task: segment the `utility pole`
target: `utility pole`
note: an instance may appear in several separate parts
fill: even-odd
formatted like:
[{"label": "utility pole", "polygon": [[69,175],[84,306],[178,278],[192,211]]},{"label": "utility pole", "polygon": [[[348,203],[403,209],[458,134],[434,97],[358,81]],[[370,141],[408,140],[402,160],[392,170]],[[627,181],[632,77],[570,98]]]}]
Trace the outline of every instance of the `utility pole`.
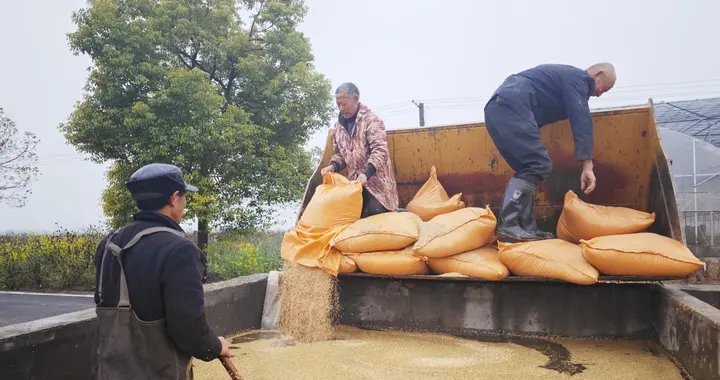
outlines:
[{"label": "utility pole", "polygon": [[421,126],[425,126],[424,109],[424,103],[420,102],[421,103],[418,103],[413,100],[412,99],[413,104],[415,104],[419,109],[419,125]]}]

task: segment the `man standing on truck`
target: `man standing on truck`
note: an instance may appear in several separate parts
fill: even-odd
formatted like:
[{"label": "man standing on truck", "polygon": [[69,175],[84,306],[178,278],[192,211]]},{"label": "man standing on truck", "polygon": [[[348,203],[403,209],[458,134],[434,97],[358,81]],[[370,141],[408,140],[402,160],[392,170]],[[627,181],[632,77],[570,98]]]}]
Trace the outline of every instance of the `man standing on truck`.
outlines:
[{"label": "man standing on truck", "polygon": [[204,306],[204,264],[201,251],[185,234],[180,226],[186,205],[186,193],[199,191],[196,187],[185,183],[181,170],[176,166],[165,164],[150,164],[133,173],[126,185],[140,210],[134,217],[133,222],[105,237],[99,245],[95,256],[96,282],[95,300],[98,324],[97,358],[93,370],[95,378],[104,380],[119,379],[192,379],[191,356],[206,362],[229,354],[228,345],[222,337],[216,336],[206,321]]},{"label": "man standing on truck", "polygon": [[588,194],[594,190],[596,181],[593,170],[593,125],[587,100],[592,96],[598,97],[612,88],[617,80],[614,67],[608,63],[598,63],[585,70],[568,65],[554,64],[544,64],[509,76],[495,92],[484,108],[486,126],[490,136],[501,155],[516,172],[507,185],[503,198],[496,233],[501,241],[528,241],[553,238],[554,234],[538,230],[533,213],[533,208],[536,186],[549,176],[552,167],[550,158],[540,136],[539,127],[561,120],[569,119],[574,141],[576,159],[582,163],[581,190]]},{"label": "man standing on truck", "polygon": [[363,184],[363,199],[362,218],[390,211],[396,211],[399,201],[394,171],[388,151],[386,134],[383,120],[365,105],[359,102],[359,91],[356,85],[352,83],[344,83],[337,88],[335,93],[336,103],[340,111],[338,119],[332,131],[333,137],[333,154],[330,165],[321,170],[322,175],[331,172],[338,172],[347,167],[349,179]]}]

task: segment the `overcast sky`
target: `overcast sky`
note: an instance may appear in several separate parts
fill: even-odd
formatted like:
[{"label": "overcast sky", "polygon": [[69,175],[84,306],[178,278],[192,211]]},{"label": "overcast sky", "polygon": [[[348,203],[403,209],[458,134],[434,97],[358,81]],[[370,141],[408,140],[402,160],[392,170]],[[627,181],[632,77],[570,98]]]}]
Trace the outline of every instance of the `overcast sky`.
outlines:
[{"label": "overcast sky", "polygon": [[[361,100],[379,113],[389,129],[418,126],[417,109],[410,100],[426,101],[426,125],[481,121],[484,102],[507,75],[543,63],[564,63],[584,68],[599,61],[612,61],[618,72],[617,87],[601,99],[591,99],[591,107],[646,103],[648,96],[660,101],[720,96],[720,54],[715,47],[720,33],[720,0],[637,1],[633,0],[593,2],[572,0],[518,1],[450,0],[365,0],[358,2],[335,0],[308,0],[309,13],[301,29],[311,41],[317,69],[331,79],[333,87],[350,80],[360,88]],[[66,120],[81,96],[90,59],[71,55],[65,34],[73,30],[71,12],[85,6],[84,0],[0,0],[0,104],[21,130],[32,131],[42,140],[38,147],[41,174],[25,207],[16,209],[0,204],[0,231],[48,231],[59,227],[77,229],[103,220],[100,197],[106,182],[104,165],[89,163],[66,142],[56,127]],[[291,227],[295,211],[294,207],[283,214],[288,217],[279,227]],[[323,146],[327,129],[318,133],[309,144]]]}]

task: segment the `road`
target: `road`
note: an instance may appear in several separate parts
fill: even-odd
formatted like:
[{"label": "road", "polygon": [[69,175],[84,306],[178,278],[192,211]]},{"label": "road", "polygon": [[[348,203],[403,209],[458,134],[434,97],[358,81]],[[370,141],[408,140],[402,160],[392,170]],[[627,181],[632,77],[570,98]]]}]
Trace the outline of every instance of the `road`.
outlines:
[{"label": "road", "polygon": [[0,292],[0,327],[54,316],[94,307],[94,302],[92,296],[57,294],[25,293],[6,292]]}]

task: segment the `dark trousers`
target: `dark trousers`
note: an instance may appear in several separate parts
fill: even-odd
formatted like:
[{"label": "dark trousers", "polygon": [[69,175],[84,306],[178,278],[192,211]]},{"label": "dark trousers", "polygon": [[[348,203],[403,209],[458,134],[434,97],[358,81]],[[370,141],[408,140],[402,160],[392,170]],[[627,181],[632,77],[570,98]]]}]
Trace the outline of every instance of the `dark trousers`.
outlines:
[{"label": "dark trousers", "polygon": [[495,95],[485,107],[485,122],[490,136],[499,152],[512,169],[516,171],[515,177],[537,185],[549,176],[552,168],[551,160],[542,140],[541,140],[539,128],[529,107],[520,102],[511,102],[499,95]]},{"label": "dark trousers", "polygon": [[364,187],[362,192],[363,198],[363,202],[361,218],[365,218],[374,215],[380,214],[388,211],[374,196],[367,191]]}]

